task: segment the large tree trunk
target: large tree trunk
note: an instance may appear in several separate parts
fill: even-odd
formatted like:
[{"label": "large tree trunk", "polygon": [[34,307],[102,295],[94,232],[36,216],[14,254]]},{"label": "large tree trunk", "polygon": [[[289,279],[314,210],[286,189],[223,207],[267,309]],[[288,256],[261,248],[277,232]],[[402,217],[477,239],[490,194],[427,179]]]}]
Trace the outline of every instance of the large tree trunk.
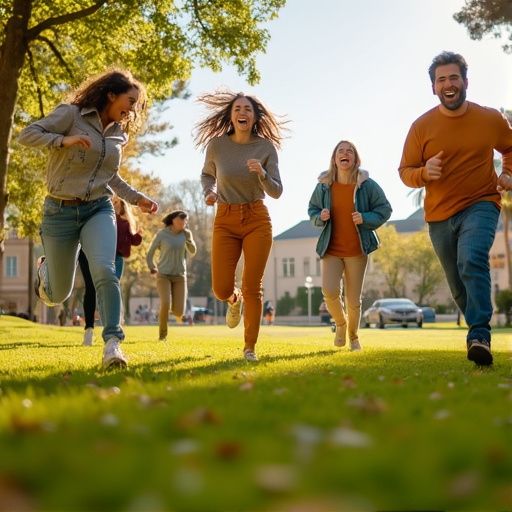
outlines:
[{"label": "large tree trunk", "polygon": [[28,43],[26,37],[27,30],[32,8],[32,0],[15,0],[13,8],[13,15],[7,22],[4,42],[0,50],[0,90],[2,94],[2,101],[0,101],[0,291],[2,287],[4,242],[5,235],[4,230],[4,221],[7,202],[7,175],[9,160],[9,151],[19,80],[23,65]]}]

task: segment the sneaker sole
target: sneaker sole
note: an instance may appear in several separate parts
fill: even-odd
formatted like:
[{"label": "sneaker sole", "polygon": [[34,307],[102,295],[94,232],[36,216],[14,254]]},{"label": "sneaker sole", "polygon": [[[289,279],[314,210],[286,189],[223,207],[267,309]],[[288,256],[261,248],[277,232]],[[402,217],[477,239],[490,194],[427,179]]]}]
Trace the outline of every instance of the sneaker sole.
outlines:
[{"label": "sneaker sole", "polygon": [[106,364],[103,363],[103,367],[105,370],[116,369],[126,369],[127,367],[127,362],[119,359],[113,359]]},{"label": "sneaker sole", "polygon": [[492,353],[483,347],[479,345],[473,345],[468,351],[467,358],[471,361],[478,365],[485,366],[491,365],[493,362],[493,358]]}]

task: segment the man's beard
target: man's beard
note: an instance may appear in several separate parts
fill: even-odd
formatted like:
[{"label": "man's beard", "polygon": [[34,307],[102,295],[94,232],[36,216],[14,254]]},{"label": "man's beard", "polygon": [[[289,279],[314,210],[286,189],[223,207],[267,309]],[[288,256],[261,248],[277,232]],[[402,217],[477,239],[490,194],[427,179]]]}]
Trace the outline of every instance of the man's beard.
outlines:
[{"label": "man's beard", "polygon": [[443,94],[439,94],[438,96],[442,105],[447,109],[453,111],[457,110],[462,106],[466,99],[466,89],[463,85],[462,87],[458,89],[458,98],[456,102],[451,104],[451,102],[447,103],[447,101]]}]

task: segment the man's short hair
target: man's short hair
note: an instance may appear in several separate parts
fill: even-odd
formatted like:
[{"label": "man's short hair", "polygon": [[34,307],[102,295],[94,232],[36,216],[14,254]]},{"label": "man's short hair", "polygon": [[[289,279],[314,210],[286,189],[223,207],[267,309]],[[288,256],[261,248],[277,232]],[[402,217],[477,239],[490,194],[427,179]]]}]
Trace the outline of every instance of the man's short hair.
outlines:
[{"label": "man's short hair", "polygon": [[464,82],[467,77],[467,72],[468,66],[464,58],[459,54],[453,52],[445,51],[435,57],[434,58],[428,70],[432,85],[434,84],[435,80],[435,74],[437,67],[444,65],[451,64],[457,64],[460,70],[461,76]]}]

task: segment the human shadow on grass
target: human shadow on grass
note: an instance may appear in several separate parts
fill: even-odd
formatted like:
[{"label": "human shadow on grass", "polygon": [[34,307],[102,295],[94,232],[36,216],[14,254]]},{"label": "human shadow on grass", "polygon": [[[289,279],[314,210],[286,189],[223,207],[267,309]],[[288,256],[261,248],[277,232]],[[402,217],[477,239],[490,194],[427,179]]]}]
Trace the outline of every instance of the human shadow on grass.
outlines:
[{"label": "human shadow on grass", "polygon": [[[158,381],[179,382],[185,379],[194,379],[204,375],[246,372],[256,372],[259,379],[266,379],[265,373],[258,373],[258,369],[284,360],[291,361],[315,357],[317,361],[312,369],[302,368],[297,369],[289,368],[291,373],[321,372],[327,369],[335,371],[348,371],[358,367],[358,359],[366,372],[377,372],[391,363],[397,368],[397,372],[412,372],[419,371],[439,374],[448,373],[472,373],[477,372],[511,378],[511,354],[507,352],[494,352],[494,365],[485,367],[479,366],[467,360],[464,351],[448,350],[394,350],[389,352],[375,351],[354,354],[337,350],[323,350],[306,353],[292,354],[263,357],[259,363],[249,363],[241,357],[233,357],[220,361],[206,355],[201,357],[186,356],[173,359],[138,363],[129,365],[127,369],[103,370],[99,364],[85,370],[70,368],[39,378],[28,379],[10,376],[8,372],[0,372],[0,384],[4,392],[23,392],[27,387],[44,389],[45,394],[50,394],[60,390],[80,389],[86,386],[102,388],[118,387],[128,380],[139,381],[143,384]],[[195,367],[181,367],[190,363],[196,363],[202,360],[206,362]],[[429,364],[425,368],[426,360]]]},{"label": "human shadow on grass", "polygon": [[[46,376],[42,378],[23,379],[15,377],[11,378],[8,373],[0,371],[0,383],[4,391],[11,390],[21,392],[29,386],[41,387],[49,394],[59,389],[80,388],[84,386],[93,384],[101,387],[108,387],[122,384],[127,379],[137,379],[143,382],[150,382],[163,379],[180,380],[184,378],[193,378],[198,375],[216,373],[248,371],[258,368],[244,360],[242,356],[219,361],[206,355],[201,357],[186,356],[173,359],[129,364],[127,369],[102,369],[100,365],[91,367],[87,370],[76,369],[72,367]],[[276,357],[274,361],[285,359],[302,359],[310,357],[332,357],[333,351],[323,351]],[[205,359],[206,363],[199,366],[180,368],[180,366]]]},{"label": "human shadow on grass", "polygon": [[21,342],[0,343],[0,350],[13,350],[31,348],[37,348],[50,349],[54,350],[62,348],[70,348],[77,347],[81,345],[81,343],[71,343],[65,344],[61,343],[55,344],[51,344],[43,342],[25,341],[19,341]]}]

